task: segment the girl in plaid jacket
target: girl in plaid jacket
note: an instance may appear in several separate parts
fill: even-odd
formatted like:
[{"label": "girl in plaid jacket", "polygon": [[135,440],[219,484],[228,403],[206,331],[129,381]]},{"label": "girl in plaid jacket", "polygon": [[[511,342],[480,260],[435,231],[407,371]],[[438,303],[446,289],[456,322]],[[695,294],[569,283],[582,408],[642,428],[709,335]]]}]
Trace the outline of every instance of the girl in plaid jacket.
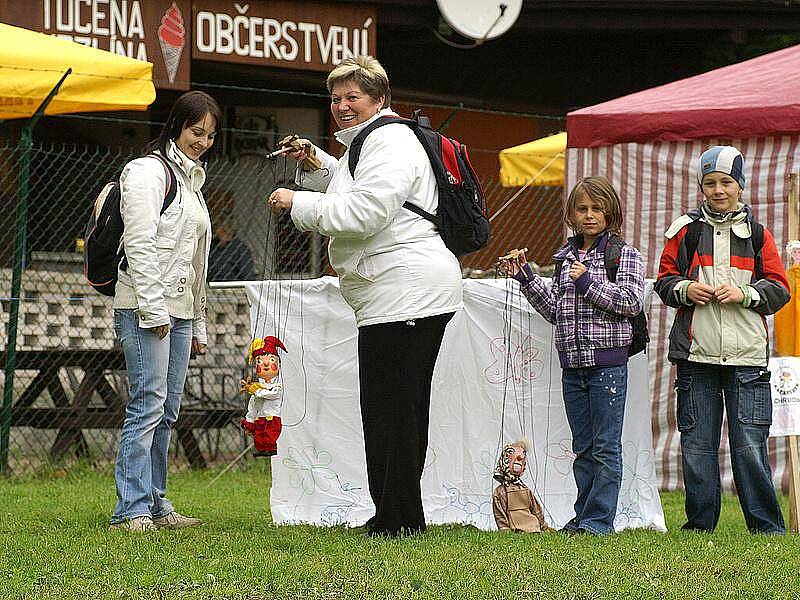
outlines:
[{"label": "girl in plaid jacket", "polygon": [[550,287],[533,271],[522,253],[515,257],[501,259],[501,268],[518,281],[527,300],[543,317],[555,326],[555,342],[562,368],[562,389],[566,413],[573,438],[572,446],[576,457],[572,467],[578,494],[574,505],[575,515],[561,530],[566,533],[586,533],[600,535],[612,533],[622,475],[621,434],[626,397],[628,348],[632,337],[631,318],[643,309],[644,267],[638,250],[626,243],[622,246],[616,280],[609,281],[603,254],[612,237],[621,235],[622,213],[619,196],[605,177],[587,177],[576,184],[569,196],[565,210],[565,221],[575,233],[554,255],[554,263],[560,267],[553,275]]}]

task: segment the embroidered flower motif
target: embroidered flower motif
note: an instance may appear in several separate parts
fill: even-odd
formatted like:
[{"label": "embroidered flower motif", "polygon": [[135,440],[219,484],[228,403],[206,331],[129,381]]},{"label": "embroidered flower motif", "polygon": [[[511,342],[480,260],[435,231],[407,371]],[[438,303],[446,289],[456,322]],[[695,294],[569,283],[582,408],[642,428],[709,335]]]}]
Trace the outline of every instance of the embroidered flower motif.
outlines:
[{"label": "embroidered flower motif", "polygon": [[304,494],[310,495],[318,491],[330,491],[334,481],[338,479],[337,475],[329,466],[332,462],[332,456],[326,451],[319,451],[313,447],[309,446],[300,451],[293,447],[288,448],[287,457],[282,461],[285,466],[294,472],[292,479],[292,485],[301,488]]}]

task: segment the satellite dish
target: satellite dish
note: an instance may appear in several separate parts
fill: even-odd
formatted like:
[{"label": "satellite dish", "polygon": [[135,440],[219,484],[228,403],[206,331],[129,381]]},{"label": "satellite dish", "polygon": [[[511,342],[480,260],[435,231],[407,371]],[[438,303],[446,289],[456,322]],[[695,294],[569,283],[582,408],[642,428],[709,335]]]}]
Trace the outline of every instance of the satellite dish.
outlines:
[{"label": "satellite dish", "polygon": [[507,32],[514,24],[518,18],[522,8],[523,0],[437,0],[437,4],[442,16],[455,31],[463,36],[474,39],[478,45],[488,39],[493,39]]}]

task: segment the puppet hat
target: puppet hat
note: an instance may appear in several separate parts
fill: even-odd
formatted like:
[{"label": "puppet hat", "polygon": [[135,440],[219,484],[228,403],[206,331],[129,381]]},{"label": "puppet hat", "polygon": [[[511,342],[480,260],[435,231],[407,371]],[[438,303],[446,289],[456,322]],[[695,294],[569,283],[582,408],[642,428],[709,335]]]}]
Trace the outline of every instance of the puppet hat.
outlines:
[{"label": "puppet hat", "polygon": [[260,355],[269,354],[278,355],[278,348],[288,352],[279,338],[272,336],[268,336],[264,338],[255,338],[250,345],[248,355],[248,364],[252,362],[253,358]]}]

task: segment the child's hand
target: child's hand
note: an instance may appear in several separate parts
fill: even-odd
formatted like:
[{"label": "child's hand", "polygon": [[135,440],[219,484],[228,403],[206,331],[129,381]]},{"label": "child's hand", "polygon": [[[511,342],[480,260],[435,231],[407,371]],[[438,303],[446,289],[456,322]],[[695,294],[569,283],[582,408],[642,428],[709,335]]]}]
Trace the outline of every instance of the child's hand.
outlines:
[{"label": "child's hand", "polygon": [[499,260],[498,264],[501,273],[508,277],[512,277],[520,271],[521,267],[518,259],[507,259],[503,258]]},{"label": "child's hand", "polygon": [[505,256],[500,257],[498,262],[500,270],[508,277],[514,277],[521,270],[523,265],[527,263],[527,260],[525,254],[525,250],[516,251],[515,249],[511,251],[507,252]]},{"label": "child's hand", "polygon": [[726,284],[714,288],[714,296],[719,303],[723,304],[732,303],[741,304],[744,300],[744,294],[740,288]]},{"label": "child's hand", "polygon": [[245,379],[241,379],[240,382],[240,387],[239,392],[246,392],[247,390],[247,385],[248,387],[252,380],[249,376]]},{"label": "child's hand", "polygon": [[711,286],[694,281],[688,286],[686,294],[689,299],[696,305],[703,306],[712,301],[715,296],[715,289]]},{"label": "child's hand", "polygon": [[569,276],[572,281],[576,281],[587,269],[585,265],[578,261],[576,261],[571,264],[569,272]]}]

